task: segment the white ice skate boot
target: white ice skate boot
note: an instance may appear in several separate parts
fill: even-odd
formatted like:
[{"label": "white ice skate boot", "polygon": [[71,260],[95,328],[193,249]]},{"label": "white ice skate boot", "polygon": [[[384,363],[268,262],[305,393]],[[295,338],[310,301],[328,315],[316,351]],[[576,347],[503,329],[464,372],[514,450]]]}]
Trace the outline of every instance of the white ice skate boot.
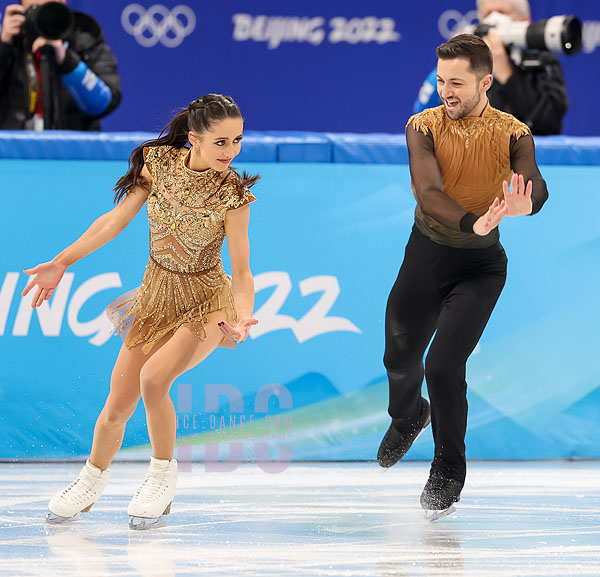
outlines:
[{"label": "white ice skate boot", "polygon": [[140,530],[165,526],[162,516],[170,513],[170,507],[176,491],[177,471],[177,463],[176,459],[168,460],[163,460],[151,457],[150,465],[144,481],[135,494],[129,504],[128,511],[130,518],[129,525],[131,529]]},{"label": "white ice skate boot", "polygon": [[76,479],[72,484],[52,497],[48,506],[49,512],[46,518],[46,522],[55,524],[78,519],[80,512],[88,512],[101,495],[110,477],[110,470],[107,469],[103,471],[91,464],[88,460]]}]

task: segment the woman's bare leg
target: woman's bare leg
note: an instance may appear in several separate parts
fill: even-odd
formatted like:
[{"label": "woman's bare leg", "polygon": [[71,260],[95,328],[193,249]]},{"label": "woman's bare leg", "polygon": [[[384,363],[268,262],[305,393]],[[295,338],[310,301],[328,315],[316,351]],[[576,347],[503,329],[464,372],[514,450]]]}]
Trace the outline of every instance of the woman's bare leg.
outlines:
[{"label": "woman's bare leg", "polygon": [[176,416],[174,406],[169,395],[170,388],[175,379],[207,358],[221,343],[223,335],[216,323],[226,319],[225,311],[217,311],[209,315],[205,324],[206,340],[200,340],[194,332],[185,326],[179,328],[171,338],[143,365],[140,375],[140,388],[146,411],[147,425],[154,458],[169,460],[173,458],[176,435]]},{"label": "woman's bare leg", "polygon": [[113,369],[111,380],[110,392],[104,407],[97,420],[95,427],[91,453],[89,458],[91,463],[102,470],[108,468],[112,460],[120,448],[122,443],[126,424],[135,410],[141,395],[140,388],[140,372],[143,366],[160,348],[169,338],[163,338],[147,356],[142,351],[142,345],[138,345],[129,349],[124,345],[122,346]]}]

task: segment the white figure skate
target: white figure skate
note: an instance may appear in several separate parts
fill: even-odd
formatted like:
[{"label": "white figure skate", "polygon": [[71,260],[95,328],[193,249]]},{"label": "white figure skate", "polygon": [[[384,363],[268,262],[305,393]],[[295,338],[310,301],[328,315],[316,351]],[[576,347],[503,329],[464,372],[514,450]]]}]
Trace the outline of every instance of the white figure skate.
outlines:
[{"label": "white figure skate", "polygon": [[103,471],[91,464],[88,460],[76,479],[72,484],[52,497],[48,506],[49,512],[46,518],[47,523],[57,524],[79,519],[79,512],[88,512],[101,495],[110,477],[110,469]]},{"label": "white figure skate", "polygon": [[176,491],[177,473],[177,463],[176,459],[168,460],[163,460],[151,457],[150,465],[145,479],[130,502],[128,508],[128,513],[130,517],[129,525],[131,529],[140,530],[161,527],[166,524],[162,516],[170,513],[170,507]]}]

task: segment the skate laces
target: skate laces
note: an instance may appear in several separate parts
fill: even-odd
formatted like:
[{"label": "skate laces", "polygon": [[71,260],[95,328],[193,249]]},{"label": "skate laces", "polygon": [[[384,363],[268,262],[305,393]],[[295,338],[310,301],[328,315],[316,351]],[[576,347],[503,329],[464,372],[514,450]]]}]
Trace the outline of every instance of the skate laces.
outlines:
[{"label": "skate laces", "polygon": [[94,495],[94,486],[88,483],[79,475],[67,488],[63,490],[62,494],[60,495],[60,499],[68,503],[77,504],[85,501]]},{"label": "skate laces", "polygon": [[134,498],[137,501],[153,503],[165,493],[167,487],[166,478],[166,472],[161,471],[159,472],[148,472],[146,477],[142,484],[137,491]]}]

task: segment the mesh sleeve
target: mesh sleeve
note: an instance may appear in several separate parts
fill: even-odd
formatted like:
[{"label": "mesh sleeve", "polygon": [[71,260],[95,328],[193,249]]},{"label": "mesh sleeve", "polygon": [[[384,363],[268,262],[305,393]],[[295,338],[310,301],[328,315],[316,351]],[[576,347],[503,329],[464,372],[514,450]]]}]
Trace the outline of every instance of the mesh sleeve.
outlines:
[{"label": "mesh sleeve", "polygon": [[515,173],[523,175],[525,182],[532,181],[532,214],[539,212],[548,197],[547,185],[542,176],[536,163],[535,156],[534,142],[532,136],[527,135],[520,138],[512,137],[510,146],[511,168]]},{"label": "mesh sleeve", "polygon": [[409,156],[410,170],[413,184],[419,205],[422,211],[440,223],[454,230],[473,233],[473,225],[478,218],[475,214],[464,210],[459,204],[444,193],[442,174],[435,153],[433,138],[431,133],[426,133],[416,130],[410,122],[406,129],[406,134]]}]

